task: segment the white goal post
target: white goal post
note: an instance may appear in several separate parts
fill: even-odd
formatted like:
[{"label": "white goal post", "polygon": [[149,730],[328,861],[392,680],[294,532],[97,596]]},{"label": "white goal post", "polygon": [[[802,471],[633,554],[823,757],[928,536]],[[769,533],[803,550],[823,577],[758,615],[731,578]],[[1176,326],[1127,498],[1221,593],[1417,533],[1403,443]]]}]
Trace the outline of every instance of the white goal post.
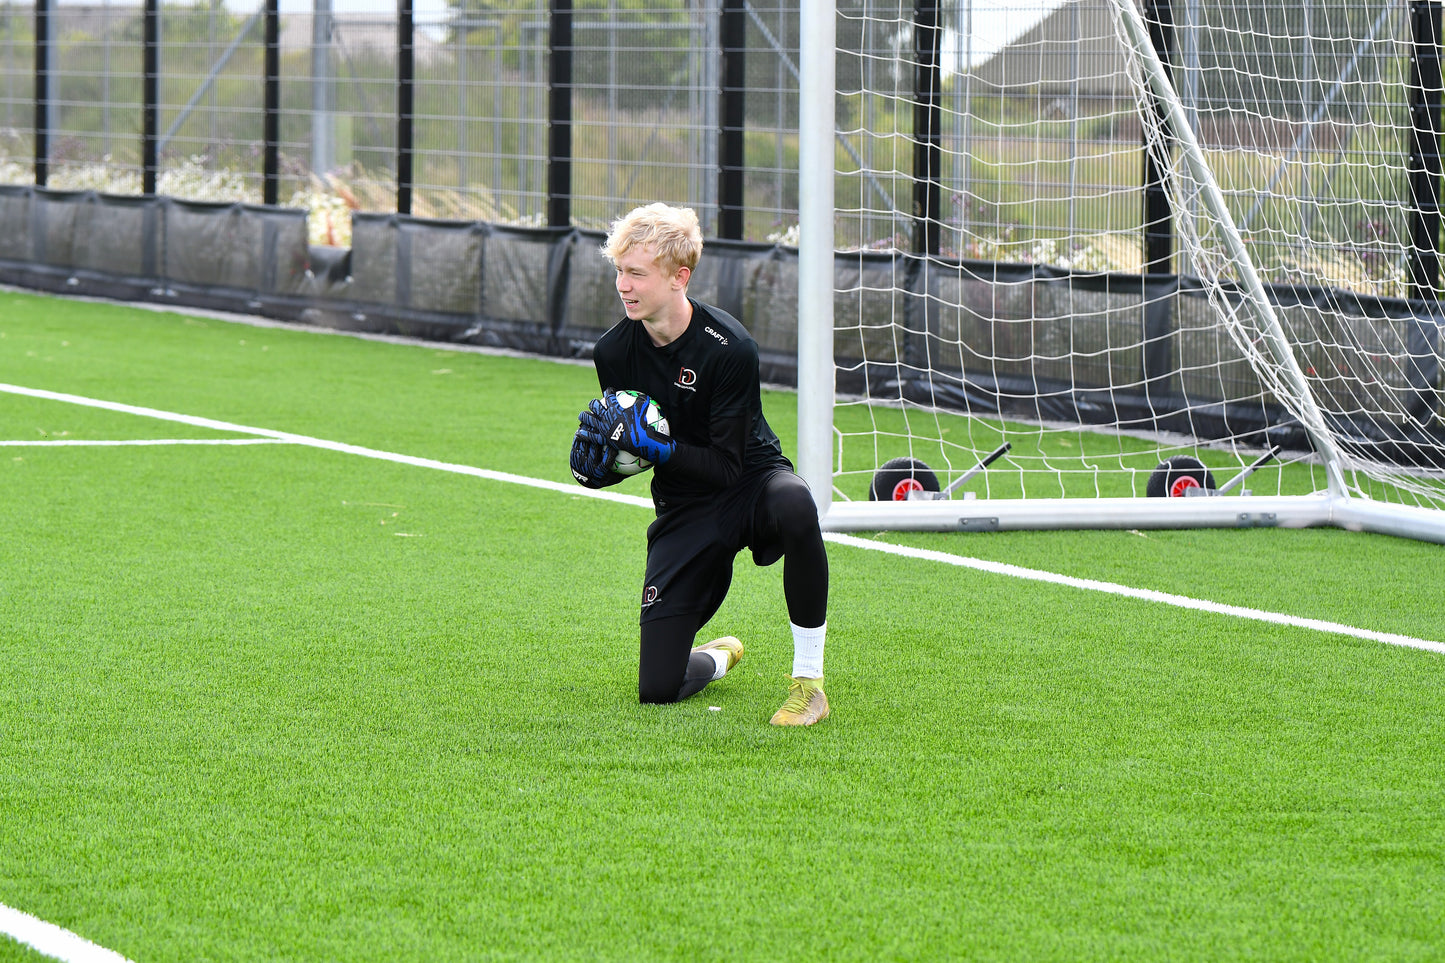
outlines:
[{"label": "white goal post", "polygon": [[[1239,0],[1071,0],[803,0],[800,23],[798,462],[831,531],[1335,526],[1445,543],[1445,311],[1439,310],[1439,75],[1418,77],[1422,42],[1439,51],[1439,4],[1405,0],[1305,0],[1291,6]],[[1420,155],[1422,115],[1434,124],[1434,157]]]}]

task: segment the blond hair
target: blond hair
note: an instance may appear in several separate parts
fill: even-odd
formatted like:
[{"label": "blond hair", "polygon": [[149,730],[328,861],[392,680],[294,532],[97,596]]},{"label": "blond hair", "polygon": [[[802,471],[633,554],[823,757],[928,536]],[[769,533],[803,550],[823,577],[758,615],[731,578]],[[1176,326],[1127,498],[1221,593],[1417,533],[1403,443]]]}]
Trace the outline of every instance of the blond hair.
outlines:
[{"label": "blond hair", "polygon": [[690,208],[673,207],[661,202],[635,208],[626,215],[613,222],[602,249],[604,256],[614,264],[634,246],[651,246],[657,263],[670,273],[682,267],[694,270],[702,254],[703,238],[696,213]]}]

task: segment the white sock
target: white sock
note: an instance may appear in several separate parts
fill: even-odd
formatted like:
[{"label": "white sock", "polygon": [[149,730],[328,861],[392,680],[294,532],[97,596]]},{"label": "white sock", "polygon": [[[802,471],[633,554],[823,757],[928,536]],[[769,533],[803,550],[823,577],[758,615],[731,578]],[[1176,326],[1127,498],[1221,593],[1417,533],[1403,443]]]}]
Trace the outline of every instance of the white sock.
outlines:
[{"label": "white sock", "polygon": [[712,679],[717,680],[723,678],[726,673],[728,665],[728,654],[726,650],[718,649],[706,650],[706,654],[714,659],[716,666]]},{"label": "white sock", "polygon": [[826,622],[818,627],[804,628],[790,622],[794,643],[793,678],[823,678],[824,647],[826,634]]}]

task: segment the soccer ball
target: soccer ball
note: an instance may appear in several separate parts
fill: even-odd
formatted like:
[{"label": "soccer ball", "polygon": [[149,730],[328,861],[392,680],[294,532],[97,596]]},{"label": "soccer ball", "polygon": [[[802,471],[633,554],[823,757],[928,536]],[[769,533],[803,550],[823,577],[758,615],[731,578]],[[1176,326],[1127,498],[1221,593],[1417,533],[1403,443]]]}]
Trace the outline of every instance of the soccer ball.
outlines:
[{"label": "soccer ball", "polygon": [[[652,467],[652,462],[631,453],[614,450],[615,456],[610,470],[616,474],[628,476],[638,474]],[[645,416],[648,427],[661,435],[670,435],[670,430],[667,420],[660,408],[655,402],[649,399]],[[629,390],[620,390],[615,392],[619,405],[628,409],[642,397],[640,392]]]}]

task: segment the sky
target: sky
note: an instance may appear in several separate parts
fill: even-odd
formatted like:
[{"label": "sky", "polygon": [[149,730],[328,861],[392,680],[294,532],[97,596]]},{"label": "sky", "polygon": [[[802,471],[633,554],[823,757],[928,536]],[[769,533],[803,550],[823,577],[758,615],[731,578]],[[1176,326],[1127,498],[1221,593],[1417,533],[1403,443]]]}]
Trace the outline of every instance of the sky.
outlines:
[{"label": "sky", "polygon": [[[1061,4],[1064,0],[972,0],[975,47],[985,50],[985,57],[1028,29],[1046,14]],[[335,13],[391,12],[395,10],[395,0],[332,0]],[[419,19],[431,20],[439,18],[447,9],[446,0],[413,0],[413,11]],[[282,12],[306,12],[312,8],[314,0],[279,0]],[[228,6],[239,9],[253,9],[255,5],[247,0],[227,0]]]},{"label": "sky", "polygon": [[[1054,9],[1062,4],[1065,0],[971,0],[972,8],[971,27],[975,38],[971,48],[973,63],[981,62],[1031,27]],[[395,0],[332,0],[334,13],[392,12],[396,7]],[[442,19],[447,9],[446,0],[413,0],[413,11],[419,22],[436,22]],[[315,0],[280,0],[281,12],[306,12],[312,9]],[[947,35],[944,42],[943,58],[945,63],[955,63],[954,50],[962,47],[956,36]],[[225,0],[233,8],[255,9],[255,0]],[[965,25],[960,12],[960,28]],[[956,0],[966,3],[970,0]]]},{"label": "sky", "polygon": [[[1065,0],[971,0],[974,62],[981,61],[1028,29]],[[390,13],[396,10],[396,0],[332,0],[333,11],[338,14],[349,13]],[[435,22],[443,17],[448,8],[447,0],[413,0],[413,11],[419,22]],[[279,0],[282,14],[310,12],[314,5],[314,0]],[[249,13],[259,9],[262,0],[224,0],[227,7],[238,12]],[[950,62],[958,39],[949,35],[945,40],[945,62]],[[63,4],[101,4],[106,0],[58,0]],[[118,6],[137,5],[140,0],[111,0]]]},{"label": "sky", "polygon": [[[1025,32],[1063,3],[1062,0],[972,0],[972,24],[965,24],[960,17],[960,28],[970,26],[975,38],[971,48],[973,64],[979,63]],[[957,37],[945,36],[943,58],[945,64],[952,61],[953,47],[959,42]]]}]

